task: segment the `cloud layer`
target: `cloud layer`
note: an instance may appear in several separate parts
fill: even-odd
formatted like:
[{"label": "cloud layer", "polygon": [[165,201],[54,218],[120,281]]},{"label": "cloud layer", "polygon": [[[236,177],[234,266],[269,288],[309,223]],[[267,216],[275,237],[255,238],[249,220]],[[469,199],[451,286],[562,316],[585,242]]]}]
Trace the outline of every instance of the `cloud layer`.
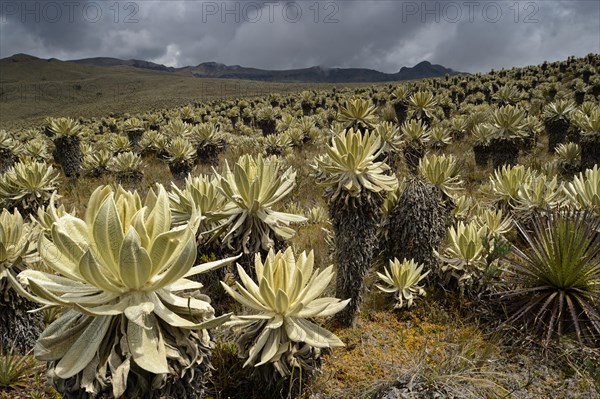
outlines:
[{"label": "cloud layer", "polygon": [[384,0],[336,1],[195,1],[142,0],[132,1],[17,1],[3,0],[0,4],[0,58],[17,53],[25,53],[45,58],[73,59],[102,56],[143,59],[171,66],[195,65],[208,61],[270,69],[302,68],[311,66],[371,68],[386,72],[396,72],[403,66],[410,66],[425,60],[466,72],[484,72],[494,68],[521,66],[600,52],[600,1],[388,1]]}]

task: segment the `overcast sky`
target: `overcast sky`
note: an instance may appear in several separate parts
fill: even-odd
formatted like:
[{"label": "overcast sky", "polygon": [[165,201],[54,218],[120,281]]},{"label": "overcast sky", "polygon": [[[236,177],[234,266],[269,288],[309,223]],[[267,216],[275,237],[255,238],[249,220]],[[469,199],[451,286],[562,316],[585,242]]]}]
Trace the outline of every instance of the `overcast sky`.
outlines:
[{"label": "overcast sky", "polygon": [[100,56],[143,59],[171,66],[195,65],[210,61],[269,69],[301,68],[310,66],[371,68],[390,73],[425,60],[465,72],[484,72],[494,68],[522,66],[600,52],[600,0],[572,1],[552,0],[530,1],[346,1],[203,1],[139,0],[130,2],[97,0],[20,1],[0,0],[0,59],[21,52],[44,58],[75,59]]}]

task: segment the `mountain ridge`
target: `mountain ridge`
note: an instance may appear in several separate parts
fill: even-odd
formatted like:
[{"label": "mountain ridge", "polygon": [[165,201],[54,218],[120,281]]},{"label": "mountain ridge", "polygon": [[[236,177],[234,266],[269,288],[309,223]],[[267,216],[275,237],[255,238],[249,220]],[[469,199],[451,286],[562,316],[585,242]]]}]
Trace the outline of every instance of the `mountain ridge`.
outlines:
[{"label": "mountain ridge", "polygon": [[142,69],[188,75],[200,78],[240,79],[261,81],[280,82],[344,83],[361,83],[394,81],[438,77],[446,75],[465,74],[437,64],[432,64],[428,61],[423,61],[412,67],[402,67],[397,73],[386,73],[366,68],[330,68],[319,66],[279,70],[271,70],[235,65],[228,65],[212,61],[201,63],[195,66],[187,66],[176,68],[147,61],[134,59],[126,60],[108,57],[95,57],[76,60],[69,60],[65,62],[102,66],[128,66]]},{"label": "mountain ridge", "polygon": [[55,58],[43,59],[26,54],[17,54],[0,60],[6,62],[22,62],[34,60],[39,60],[51,62],[58,61],[81,65],[90,65],[100,67],[129,67],[147,71],[160,72],[199,78],[236,79],[271,82],[334,83],[370,83],[408,80],[439,77],[446,75],[466,74],[438,64],[433,64],[428,61],[423,61],[411,67],[402,66],[397,73],[386,73],[366,68],[333,68],[318,66],[279,70],[271,70],[235,65],[228,65],[212,61],[200,63],[196,66],[170,67],[149,61],[134,59],[127,60],[111,57],[96,57],[63,61]]}]

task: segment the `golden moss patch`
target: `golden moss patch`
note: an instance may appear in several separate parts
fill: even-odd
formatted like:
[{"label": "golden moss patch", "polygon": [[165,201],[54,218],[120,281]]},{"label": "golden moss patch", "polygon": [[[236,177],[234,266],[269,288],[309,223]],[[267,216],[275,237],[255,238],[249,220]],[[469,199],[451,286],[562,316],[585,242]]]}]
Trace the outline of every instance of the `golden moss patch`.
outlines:
[{"label": "golden moss patch", "polygon": [[[444,374],[453,371],[451,367],[472,367],[471,360],[495,350],[494,346],[485,342],[480,331],[475,327],[421,320],[417,315],[407,320],[402,320],[403,314],[381,311],[361,315],[353,328],[332,329],[345,343],[346,347],[324,356],[321,374],[311,383],[312,391],[334,396],[351,396],[364,397],[375,391],[383,384],[393,381],[411,369],[426,367],[431,369],[430,374]],[[449,356],[456,352],[459,347],[468,364],[461,364],[454,359]]]}]

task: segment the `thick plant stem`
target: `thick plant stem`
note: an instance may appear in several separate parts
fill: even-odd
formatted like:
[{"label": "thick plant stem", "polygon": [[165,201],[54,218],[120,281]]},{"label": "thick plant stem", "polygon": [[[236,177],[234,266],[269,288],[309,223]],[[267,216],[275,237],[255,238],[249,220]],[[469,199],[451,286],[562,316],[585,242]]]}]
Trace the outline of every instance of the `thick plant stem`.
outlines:
[{"label": "thick plant stem", "polygon": [[419,263],[425,263],[429,268],[436,264],[436,258],[434,254],[445,234],[445,221],[448,211],[445,207],[438,189],[418,177],[414,177],[409,180],[406,188],[399,198],[397,203],[390,214],[388,241],[385,246],[387,250],[387,257],[391,259],[396,258],[400,260],[407,259],[413,259]]},{"label": "thick plant stem", "polygon": [[36,309],[40,306],[21,297],[13,289],[7,289],[3,295],[0,290],[0,347],[7,352],[15,352],[23,355],[33,348],[37,339],[44,327],[42,312],[31,313],[27,311]]},{"label": "thick plant stem", "polygon": [[588,138],[587,137],[582,139],[581,144],[581,170],[592,169],[596,165],[600,165],[600,139]]},{"label": "thick plant stem", "polygon": [[553,153],[558,145],[566,141],[567,135],[569,129],[570,123],[568,120],[562,119],[555,120],[549,120],[545,121],[545,127],[548,134],[548,152]]},{"label": "thick plant stem", "polygon": [[329,203],[329,213],[332,221],[335,234],[335,257],[337,266],[336,285],[336,297],[343,299],[351,298],[351,300],[347,307],[335,315],[335,321],[342,326],[351,326],[361,301],[361,296],[364,284],[364,277],[371,263],[376,242],[376,236],[381,214],[380,208],[382,199],[372,194],[367,194],[346,204],[343,199],[338,199]]},{"label": "thick plant stem", "polygon": [[513,141],[505,140],[493,140],[490,144],[490,151],[493,165],[494,169],[500,168],[505,165],[513,166],[518,163],[519,147],[517,143]]},{"label": "thick plant stem", "polygon": [[79,137],[70,137],[66,136],[55,139],[55,150],[53,154],[55,161],[61,165],[66,177],[75,179],[79,177],[80,173],[80,165],[82,157],[80,147],[80,141]]}]

